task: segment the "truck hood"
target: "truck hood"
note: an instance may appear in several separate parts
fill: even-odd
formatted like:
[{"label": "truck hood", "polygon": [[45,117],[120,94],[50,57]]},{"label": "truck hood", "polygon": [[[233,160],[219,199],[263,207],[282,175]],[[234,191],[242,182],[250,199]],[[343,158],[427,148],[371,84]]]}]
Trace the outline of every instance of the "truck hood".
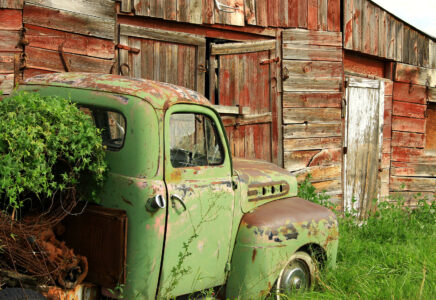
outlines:
[{"label": "truck hood", "polygon": [[295,177],[290,175],[288,171],[268,162],[257,160],[252,160],[237,158],[233,158],[233,167],[238,177],[239,185],[241,209],[245,213],[251,211],[258,206],[274,200],[291,197],[297,195],[297,182]]}]

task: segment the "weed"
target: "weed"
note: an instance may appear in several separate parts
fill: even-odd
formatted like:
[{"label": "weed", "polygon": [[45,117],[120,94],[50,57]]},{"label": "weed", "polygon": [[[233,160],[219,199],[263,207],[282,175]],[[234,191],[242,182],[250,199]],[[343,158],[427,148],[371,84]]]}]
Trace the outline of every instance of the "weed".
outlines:
[{"label": "weed", "polygon": [[[417,204],[415,208],[408,208],[404,206],[405,202],[401,197],[395,196],[385,201],[378,202],[377,208],[363,223],[352,213],[338,216],[340,235],[337,264],[336,268],[326,268],[319,273],[318,286],[313,290],[301,295],[295,295],[292,299],[434,299],[436,290],[436,256],[433,251],[436,247],[436,200],[423,198],[418,194],[415,199]],[[319,201],[319,196],[315,195],[308,181],[301,185],[302,191],[317,203],[326,204],[328,200]]]}]

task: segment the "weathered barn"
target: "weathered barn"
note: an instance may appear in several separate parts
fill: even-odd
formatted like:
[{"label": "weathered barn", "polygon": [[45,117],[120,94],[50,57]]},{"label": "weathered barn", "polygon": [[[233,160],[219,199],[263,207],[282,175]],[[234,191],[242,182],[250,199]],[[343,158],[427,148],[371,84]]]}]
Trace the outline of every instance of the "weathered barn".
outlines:
[{"label": "weathered barn", "polygon": [[326,190],[339,205],[367,209],[374,198],[399,192],[413,205],[415,192],[421,192],[432,197],[436,190],[436,39],[421,32],[368,0],[110,0],[93,1],[89,0],[0,0],[0,87],[6,95],[18,81],[40,73],[71,71],[114,73],[175,83],[198,91],[208,97],[222,115],[236,156],[264,159],[283,166],[301,179],[311,172],[313,184],[320,190]]}]

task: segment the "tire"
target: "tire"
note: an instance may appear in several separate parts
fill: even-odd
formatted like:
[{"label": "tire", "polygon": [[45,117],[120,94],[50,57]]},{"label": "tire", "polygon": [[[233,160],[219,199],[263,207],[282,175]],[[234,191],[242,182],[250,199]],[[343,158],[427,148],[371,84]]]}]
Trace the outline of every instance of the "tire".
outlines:
[{"label": "tire", "polygon": [[46,298],[37,292],[33,290],[20,288],[7,288],[5,289],[0,291],[0,300],[47,300]]},{"label": "tire", "polygon": [[311,256],[305,252],[299,251],[292,255],[287,264],[280,273],[276,283],[276,299],[281,299],[281,296],[286,295],[290,295],[310,289],[313,285],[315,281],[315,265],[313,260]]}]

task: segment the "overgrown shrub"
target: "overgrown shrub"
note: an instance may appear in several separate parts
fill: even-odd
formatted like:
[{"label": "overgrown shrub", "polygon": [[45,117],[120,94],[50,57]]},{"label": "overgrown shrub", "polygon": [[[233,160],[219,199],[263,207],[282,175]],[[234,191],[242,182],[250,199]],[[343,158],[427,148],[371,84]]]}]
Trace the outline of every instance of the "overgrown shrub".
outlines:
[{"label": "overgrown shrub", "polygon": [[25,206],[39,207],[46,208],[63,195],[67,191],[80,186],[79,193],[75,196],[84,197],[92,201],[96,201],[96,190],[103,182],[106,166],[101,138],[98,130],[92,123],[91,119],[83,113],[73,104],[68,100],[55,97],[44,97],[36,93],[18,92],[0,102],[0,206],[5,211],[15,211]]}]

